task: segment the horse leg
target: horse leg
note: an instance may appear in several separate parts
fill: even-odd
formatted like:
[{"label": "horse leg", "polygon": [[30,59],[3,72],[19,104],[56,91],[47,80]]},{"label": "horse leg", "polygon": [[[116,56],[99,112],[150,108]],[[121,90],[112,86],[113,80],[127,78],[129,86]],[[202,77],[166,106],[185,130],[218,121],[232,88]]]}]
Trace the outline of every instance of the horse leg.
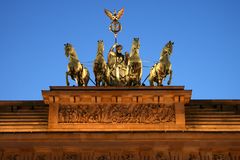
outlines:
[{"label": "horse leg", "polygon": [[98,80],[98,86],[103,86],[103,78],[101,74]]},{"label": "horse leg", "polygon": [[102,85],[103,86],[107,85],[105,84],[105,80],[103,75],[101,75],[101,79]]},{"label": "horse leg", "polygon": [[157,85],[159,86],[163,86],[162,82],[163,80],[161,77],[159,78],[158,79]]},{"label": "horse leg", "polygon": [[66,72],[66,85],[69,86],[70,85],[69,82],[68,78],[69,72]]},{"label": "horse leg", "polygon": [[82,86],[82,84],[80,78],[78,78],[77,84],[78,86]]},{"label": "horse leg", "polygon": [[79,81],[80,81],[78,76],[77,75],[74,79],[74,80],[76,84],[76,86],[79,86]]},{"label": "horse leg", "polygon": [[103,82],[104,80],[104,86],[108,86],[110,81],[107,76],[108,75],[104,75]]},{"label": "horse leg", "polygon": [[141,86],[141,80],[139,78],[137,85],[137,86]]},{"label": "horse leg", "polygon": [[171,84],[172,76],[172,70],[169,70],[169,79],[167,83],[169,86]]},{"label": "horse leg", "polygon": [[138,77],[136,79],[136,86],[140,86],[141,84],[141,80],[138,74]]},{"label": "horse leg", "polygon": [[137,79],[134,79],[132,83],[134,83],[131,85],[135,86],[138,86],[138,82]]},{"label": "horse leg", "polygon": [[149,77],[149,82],[150,86],[154,86],[153,78]]},{"label": "horse leg", "polygon": [[98,77],[97,79],[97,73],[94,73],[94,78],[92,83],[96,86],[97,86],[97,85],[98,79],[97,81]]},{"label": "horse leg", "polygon": [[79,86],[86,86],[85,79],[83,78],[82,77],[79,81]]},{"label": "horse leg", "polygon": [[96,79],[96,86],[101,86],[101,85],[103,82],[103,78],[101,74],[98,74],[97,78]]},{"label": "horse leg", "polygon": [[82,86],[87,86],[89,81],[90,77],[89,73],[87,69],[85,69],[85,74],[81,75],[83,76],[82,79]]},{"label": "horse leg", "polygon": [[150,86],[154,86],[154,82],[153,81],[149,81],[150,85]]},{"label": "horse leg", "polygon": [[82,86],[82,81],[79,71],[76,76],[76,79],[75,79],[78,86]]},{"label": "horse leg", "polygon": [[99,86],[99,83],[97,75],[96,76],[95,80],[96,86]]},{"label": "horse leg", "polygon": [[105,83],[103,79],[101,79],[100,86],[105,86]]},{"label": "horse leg", "polygon": [[101,81],[99,80],[97,80],[96,84],[97,86],[101,86]]}]

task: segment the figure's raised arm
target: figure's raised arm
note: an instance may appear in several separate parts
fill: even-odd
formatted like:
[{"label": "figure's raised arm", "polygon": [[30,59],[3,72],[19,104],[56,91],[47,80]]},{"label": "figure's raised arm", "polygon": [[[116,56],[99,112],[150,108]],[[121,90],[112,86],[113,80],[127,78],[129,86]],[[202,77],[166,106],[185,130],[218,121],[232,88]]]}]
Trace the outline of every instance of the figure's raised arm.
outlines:
[{"label": "figure's raised arm", "polygon": [[115,47],[119,44],[115,43],[110,49],[109,52],[114,52],[114,48],[117,48]]}]

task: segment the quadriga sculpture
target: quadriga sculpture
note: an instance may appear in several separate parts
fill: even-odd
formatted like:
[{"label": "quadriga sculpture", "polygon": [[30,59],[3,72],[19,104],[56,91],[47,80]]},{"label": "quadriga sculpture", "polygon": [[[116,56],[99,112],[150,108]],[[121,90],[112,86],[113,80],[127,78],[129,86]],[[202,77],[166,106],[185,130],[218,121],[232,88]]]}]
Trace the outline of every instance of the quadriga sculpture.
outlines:
[{"label": "quadriga sculpture", "polygon": [[80,86],[87,86],[90,76],[89,77],[89,72],[80,62],[76,53],[76,52],[73,47],[70,43],[66,43],[68,44],[64,44],[65,53],[66,57],[69,57],[69,62],[67,68],[68,68],[66,74],[66,85],[69,86],[70,84],[68,78],[69,75],[72,79],[73,80],[75,80],[77,85]]},{"label": "quadriga sculpture", "polygon": [[129,75],[128,86],[139,86],[141,85],[142,69],[142,62],[140,58],[139,51],[140,45],[139,38],[134,38],[132,44],[129,60]]},{"label": "quadriga sculpture", "polygon": [[98,42],[98,46],[96,58],[95,58],[93,66],[93,70],[95,77],[96,86],[106,86],[109,82],[108,77],[109,79],[108,72],[108,68],[105,60],[103,55],[104,51],[104,45],[103,40],[99,40]]},{"label": "quadriga sculpture", "polygon": [[167,83],[169,85],[171,84],[172,74],[172,66],[170,60],[170,56],[172,52],[174,42],[169,41],[165,46],[162,51],[161,54],[159,62],[158,62],[151,68],[149,76],[149,80],[150,86],[154,86],[154,82],[158,83],[157,84],[157,86],[162,86],[163,80],[167,77],[165,76],[169,75],[169,79]]}]

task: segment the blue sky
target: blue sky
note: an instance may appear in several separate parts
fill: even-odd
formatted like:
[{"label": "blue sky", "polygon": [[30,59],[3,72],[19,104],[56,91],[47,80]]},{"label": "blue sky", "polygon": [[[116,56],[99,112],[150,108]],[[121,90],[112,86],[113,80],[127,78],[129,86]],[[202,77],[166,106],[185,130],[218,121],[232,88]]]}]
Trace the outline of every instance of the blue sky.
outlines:
[{"label": "blue sky", "polygon": [[[240,63],[240,1],[236,0],[164,0],[141,0],[73,0],[69,1],[65,0],[20,0],[1,0],[0,11],[0,53],[1,57],[0,68],[1,77],[0,82],[0,100],[27,100],[42,99],[41,90],[48,89],[49,86],[61,86],[65,85],[65,74],[68,62],[64,54],[64,48],[63,44],[69,42],[73,44],[78,54],[80,61],[85,64],[89,68],[92,80],[94,77],[91,62],[95,58],[97,47],[97,40],[103,40],[105,45],[105,58],[109,49],[114,43],[113,35],[109,32],[108,27],[110,21],[103,13],[104,8],[111,10],[116,9],[125,8],[125,13],[120,21],[124,29],[119,34],[118,42],[124,46],[123,51],[130,51],[131,44],[134,37],[139,37],[141,45],[140,54],[145,66],[148,66],[152,66],[159,58],[161,49],[170,40],[175,42],[173,53],[171,59],[173,67],[173,78],[172,85],[176,86],[180,85],[184,85],[186,89],[193,89],[193,99],[240,99],[240,77],[239,73]],[[142,80],[148,75],[150,68],[144,67]],[[93,85],[90,81],[89,85]]]}]

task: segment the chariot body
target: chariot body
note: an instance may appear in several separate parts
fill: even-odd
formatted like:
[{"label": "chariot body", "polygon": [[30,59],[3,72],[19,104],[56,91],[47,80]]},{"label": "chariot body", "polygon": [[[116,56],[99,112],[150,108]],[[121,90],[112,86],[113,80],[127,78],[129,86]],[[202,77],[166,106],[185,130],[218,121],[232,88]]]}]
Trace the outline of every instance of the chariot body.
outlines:
[{"label": "chariot body", "polygon": [[126,51],[124,56],[122,53],[122,45],[120,45],[116,43],[113,45],[109,51],[108,55],[107,64],[105,61],[103,55],[103,42],[102,40],[98,41],[98,48],[96,58],[94,62],[93,68],[95,76],[95,81],[97,86],[103,85],[104,86],[135,86],[140,85],[141,78],[142,74],[142,62],[139,55],[139,46],[140,48],[139,39],[134,37],[132,47],[130,54],[130,55]]}]

